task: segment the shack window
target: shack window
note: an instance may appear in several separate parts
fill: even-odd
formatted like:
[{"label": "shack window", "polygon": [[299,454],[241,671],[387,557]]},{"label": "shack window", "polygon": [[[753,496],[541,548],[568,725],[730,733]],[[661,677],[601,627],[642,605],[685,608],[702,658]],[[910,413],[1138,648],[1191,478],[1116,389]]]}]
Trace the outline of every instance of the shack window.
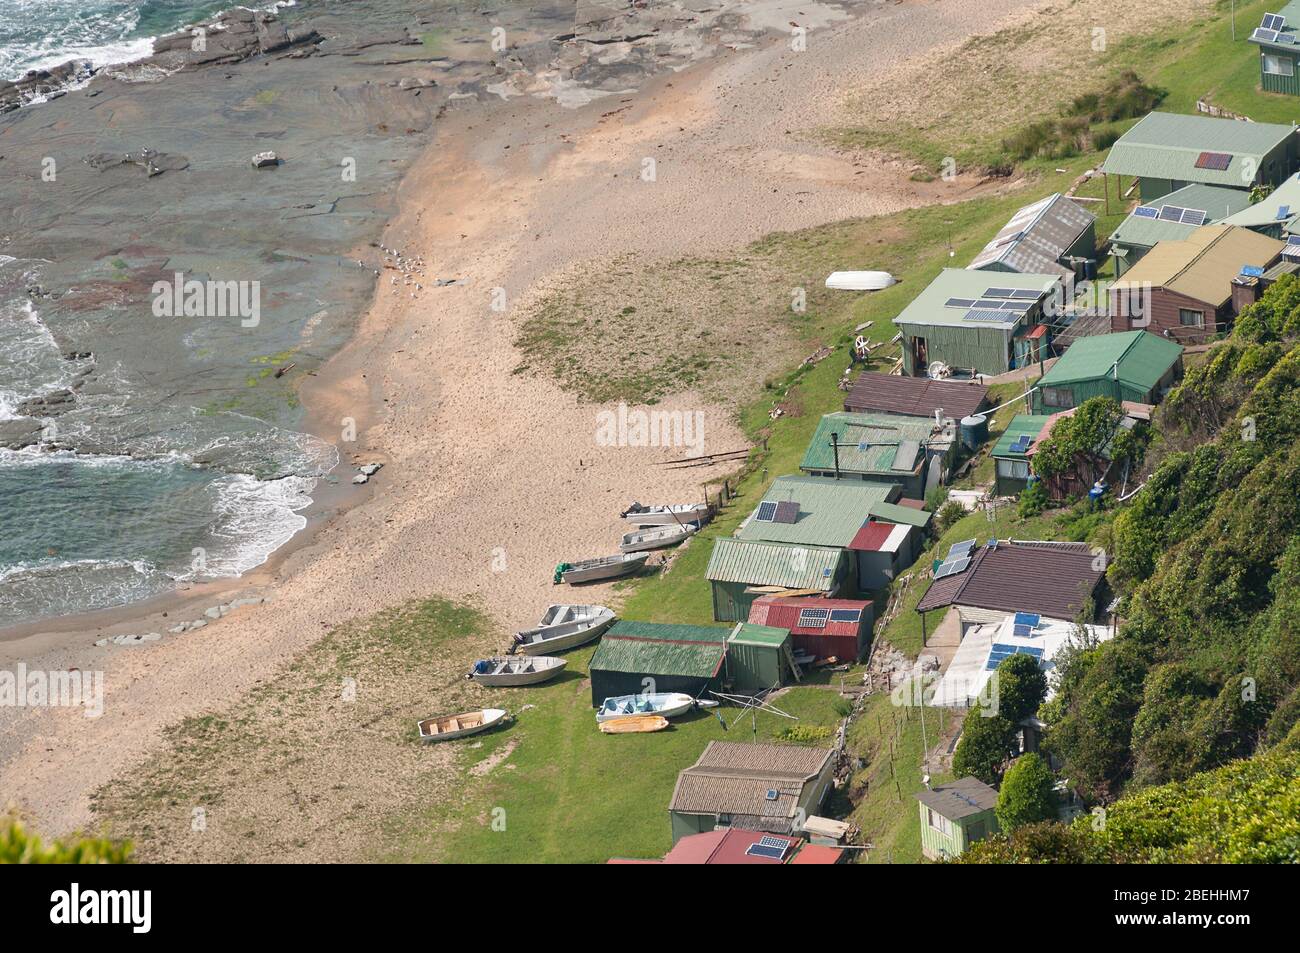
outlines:
[{"label": "shack window", "polygon": [[936,813],[931,809],[927,807],[928,821],[930,827],[939,831],[947,836],[952,836],[952,831],[951,822],[946,818]]},{"label": "shack window", "polygon": [[1067,408],[1075,406],[1074,394],[1072,388],[1046,387],[1043,392],[1044,403],[1052,407]]},{"label": "shack window", "polygon": [[1028,462],[1024,460],[1015,460],[999,459],[997,462],[997,472],[999,476],[1011,479],[1027,479],[1029,474]]},{"label": "shack window", "polygon": [[1205,322],[1203,311],[1179,308],[1179,319],[1180,325],[1190,327],[1203,327]]},{"label": "shack window", "polygon": [[1264,74],[1278,75],[1290,77],[1294,75],[1294,61],[1288,57],[1269,54],[1263,54],[1263,70]]}]

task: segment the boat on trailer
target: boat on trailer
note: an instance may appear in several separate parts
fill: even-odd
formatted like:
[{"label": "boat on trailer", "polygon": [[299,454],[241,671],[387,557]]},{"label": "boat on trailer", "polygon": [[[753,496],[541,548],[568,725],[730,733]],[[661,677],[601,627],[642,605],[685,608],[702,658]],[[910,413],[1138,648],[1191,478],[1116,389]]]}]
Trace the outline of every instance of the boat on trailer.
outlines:
[{"label": "boat on trailer", "polygon": [[698,522],[702,523],[708,519],[709,513],[708,503],[698,503],[645,506],[639,503],[633,503],[629,509],[619,514],[622,518],[641,526],[676,525],[680,523]]},{"label": "boat on trailer", "polygon": [[642,552],[671,546],[680,543],[699,530],[699,525],[694,522],[681,525],[654,527],[636,530],[623,535],[620,542],[620,550],[624,553]]},{"label": "boat on trailer", "polygon": [[502,722],[507,716],[507,711],[500,709],[483,709],[458,714],[433,717],[417,722],[421,742],[438,742],[464,737],[485,731]]},{"label": "boat on trailer", "polygon": [[568,621],[545,623],[545,617],[542,625],[516,633],[510,653],[531,656],[544,656],[551,652],[562,651],[586,644],[600,637],[616,620],[614,613],[605,606],[560,606],[551,609],[570,610],[588,610],[569,613],[562,611],[556,613],[556,619],[569,617]]},{"label": "boat on trailer", "polygon": [[648,553],[622,553],[617,555],[579,561],[572,563],[561,563],[556,569],[554,582],[572,584],[615,578],[635,573],[643,567],[648,557]]},{"label": "boat on trailer", "polygon": [[535,656],[507,656],[478,660],[467,677],[479,684],[492,687],[516,687],[540,684],[558,676],[567,664],[567,660],[561,658],[541,655]]}]

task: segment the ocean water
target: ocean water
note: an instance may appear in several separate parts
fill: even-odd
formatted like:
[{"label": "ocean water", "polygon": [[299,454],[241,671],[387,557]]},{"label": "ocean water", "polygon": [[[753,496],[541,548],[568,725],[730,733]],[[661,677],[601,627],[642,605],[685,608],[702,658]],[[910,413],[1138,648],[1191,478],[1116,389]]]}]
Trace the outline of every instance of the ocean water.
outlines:
[{"label": "ocean water", "polygon": [[149,54],[153,37],[164,34],[230,6],[230,2],[191,0],[5,0],[0,0],[0,79],[14,79],[31,69],[54,66],[73,58],[85,58],[100,66],[128,61]]}]

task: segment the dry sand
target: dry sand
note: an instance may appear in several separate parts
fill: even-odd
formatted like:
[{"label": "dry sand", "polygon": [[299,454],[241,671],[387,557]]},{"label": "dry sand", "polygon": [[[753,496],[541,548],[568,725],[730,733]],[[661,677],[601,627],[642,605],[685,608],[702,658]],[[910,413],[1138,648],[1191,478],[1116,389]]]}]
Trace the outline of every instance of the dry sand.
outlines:
[{"label": "dry sand", "polygon": [[[492,113],[450,112],[436,141],[402,186],[400,216],[389,227],[384,244],[425,255],[439,274],[465,279],[412,301],[381,286],[355,340],[302,394],[326,434],[352,416],[364,427],[357,458],[386,460],[369,500],[331,520],[308,545],[257,578],[272,604],[241,609],[199,631],[113,652],[87,647],[88,637],[35,636],[0,647],[6,659],[26,656],[32,665],[105,669],[108,695],[104,717],[90,721],[71,711],[4,712],[0,796],[21,805],[42,829],[55,834],[94,823],[88,795],[156,750],[165,726],[191,714],[221,709],[273,675],[332,626],[433,592],[475,603],[507,632],[534,619],[548,602],[572,595],[549,584],[556,561],[612,552],[621,528],[618,511],[629,502],[699,498],[701,482],[725,471],[651,467],[688,449],[601,447],[596,440],[598,407],[580,405],[544,376],[511,374],[518,363],[512,319],[489,308],[492,288],[503,287],[513,313],[520,311],[539,282],[579,262],[615,253],[673,255],[733,248],[767,233],[961,196],[908,181],[906,168],[840,154],[817,144],[816,129],[837,117],[848,93],[902,75],[976,32],[992,31],[1003,18],[1043,6],[1041,0],[935,0],[883,7],[870,17],[810,33],[808,53],[792,53],[784,43],[736,53],[659,82],[638,94],[568,112],[551,103],[513,100]],[[727,451],[746,444],[727,411],[681,393],[660,407],[705,413],[707,448]],[[582,590],[583,602],[611,599],[609,586]],[[656,182],[639,177],[644,157],[656,158]],[[139,621],[121,630],[149,631]]]}]

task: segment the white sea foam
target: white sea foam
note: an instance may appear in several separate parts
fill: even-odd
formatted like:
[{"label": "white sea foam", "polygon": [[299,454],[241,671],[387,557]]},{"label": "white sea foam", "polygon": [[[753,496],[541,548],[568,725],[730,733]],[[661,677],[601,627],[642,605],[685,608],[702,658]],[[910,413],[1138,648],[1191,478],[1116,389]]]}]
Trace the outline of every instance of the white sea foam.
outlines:
[{"label": "white sea foam", "polygon": [[222,478],[212,484],[213,506],[216,516],[212,534],[218,545],[215,551],[206,555],[206,563],[201,572],[191,572],[179,578],[239,576],[264,563],[276,551],[307,525],[307,519],[302,513],[312,502],[310,495],[317,481],[304,477],[289,477],[279,480],[263,481],[241,474]]}]

